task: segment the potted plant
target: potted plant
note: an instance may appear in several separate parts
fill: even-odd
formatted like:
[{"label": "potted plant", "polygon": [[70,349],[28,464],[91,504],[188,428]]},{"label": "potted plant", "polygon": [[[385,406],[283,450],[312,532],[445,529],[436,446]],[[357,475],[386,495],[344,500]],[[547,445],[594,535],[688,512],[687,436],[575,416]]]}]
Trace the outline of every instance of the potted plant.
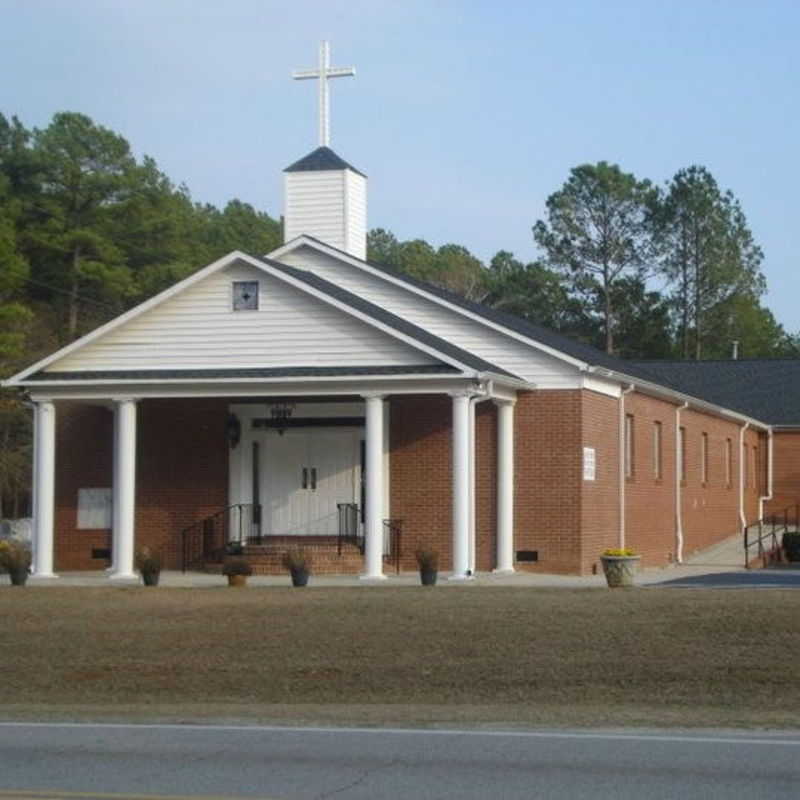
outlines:
[{"label": "potted plant", "polygon": [[247,577],[252,575],[253,571],[252,567],[245,557],[238,556],[234,556],[226,559],[223,565],[222,574],[228,577],[228,585],[231,587],[244,587],[247,583]]},{"label": "potted plant", "polygon": [[283,554],[282,561],[283,566],[290,572],[293,586],[297,587],[306,586],[311,572],[312,558],[311,553],[300,547],[296,547],[288,550]]},{"label": "potted plant", "polygon": [[31,550],[27,543],[14,539],[0,540],[0,569],[9,573],[12,586],[24,586],[30,573],[31,559]]},{"label": "potted plant", "polygon": [[609,588],[624,588],[633,587],[635,576],[641,557],[629,548],[615,549],[606,549],[601,556],[601,560],[604,572]]},{"label": "potted plant", "polygon": [[782,541],[782,545],[787,562],[800,562],[800,532],[787,532],[783,534]]},{"label": "potted plant", "polygon": [[144,586],[158,586],[161,569],[161,560],[159,554],[153,551],[148,546],[144,546],[136,552],[135,563],[136,568],[141,575]]},{"label": "potted plant", "polygon": [[431,586],[435,585],[437,581],[439,557],[438,552],[434,550],[418,549],[415,553],[416,560],[419,568],[421,583],[424,586]]}]

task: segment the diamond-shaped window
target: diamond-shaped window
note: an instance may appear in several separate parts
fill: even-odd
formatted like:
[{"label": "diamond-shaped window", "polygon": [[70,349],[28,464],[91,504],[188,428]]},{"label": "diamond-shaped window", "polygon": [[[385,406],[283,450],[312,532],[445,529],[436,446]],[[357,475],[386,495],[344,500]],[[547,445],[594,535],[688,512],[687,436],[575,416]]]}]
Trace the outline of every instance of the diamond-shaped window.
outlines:
[{"label": "diamond-shaped window", "polygon": [[252,310],[258,310],[258,291],[259,285],[257,281],[238,281],[233,283],[233,311]]}]

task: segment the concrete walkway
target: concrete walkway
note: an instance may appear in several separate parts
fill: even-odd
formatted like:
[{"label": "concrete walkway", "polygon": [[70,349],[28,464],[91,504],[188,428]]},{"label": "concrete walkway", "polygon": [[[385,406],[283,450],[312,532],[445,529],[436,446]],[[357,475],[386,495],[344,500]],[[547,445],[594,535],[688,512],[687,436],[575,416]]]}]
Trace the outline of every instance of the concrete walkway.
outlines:
[{"label": "concrete walkway", "polygon": [[[637,585],[644,587],[705,588],[800,588],[800,565],[783,565],[768,569],[745,569],[741,536],[737,534],[707,550],[687,557],[684,564],[660,568],[642,569],[637,578]],[[493,586],[559,588],[597,588],[606,586],[603,574],[587,576],[569,576],[524,572],[508,574],[478,573],[471,582],[450,581],[446,572],[440,573],[438,587],[447,588],[455,586]],[[321,587],[384,587],[419,586],[419,578],[417,572],[405,572],[398,575],[387,571],[385,581],[365,581],[354,575],[312,575],[309,586]],[[38,580],[33,576],[28,583],[35,586],[123,586],[139,585],[138,581],[110,581],[105,572],[64,572],[58,579]],[[219,588],[226,585],[225,578],[217,574],[191,572],[163,571],[159,585],[166,587],[191,588]],[[289,586],[291,581],[288,575],[265,576],[257,575],[249,577],[248,584],[254,587]]]}]

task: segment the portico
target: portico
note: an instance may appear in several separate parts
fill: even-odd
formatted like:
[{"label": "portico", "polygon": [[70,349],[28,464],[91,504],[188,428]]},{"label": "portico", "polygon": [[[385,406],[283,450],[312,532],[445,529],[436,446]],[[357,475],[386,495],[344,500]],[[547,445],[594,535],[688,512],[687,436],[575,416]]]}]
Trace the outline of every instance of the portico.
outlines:
[{"label": "portico", "polygon": [[[259,504],[260,532],[266,536],[335,537],[334,516],[339,502],[358,505],[364,543],[361,576],[366,580],[384,580],[384,522],[399,509],[410,533],[404,543],[403,568],[413,568],[413,549],[439,544],[416,531],[407,487],[392,486],[392,407],[402,407],[405,397],[449,407],[448,431],[449,491],[440,498],[443,507],[449,506],[452,523],[449,545],[442,548],[442,567],[456,580],[468,580],[476,571],[475,480],[476,443],[474,401],[483,400],[498,403],[496,442],[507,442],[513,428],[513,389],[498,390],[490,380],[468,380],[434,374],[299,382],[188,384],[168,386],[163,382],[107,386],[85,382],[44,386],[44,379],[31,394],[36,422],[34,569],[36,578],[56,578],[58,561],[70,569],[72,554],[55,545],[60,531],[71,526],[62,513],[56,525],[56,465],[78,442],[68,444],[57,433],[61,408],[69,418],[76,407],[114,419],[107,440],[92,442],[93,447],[108,453],[110,581],[134,579],[134,551],[145,543],[163,552],[167,563],[179,547],[166,542],[179,536],[183,522],[238,503]],[[170,474],[175,468],[152,454],[153,446],[167,446],[162,436],[197,403],[214,402],[216,426],[180,431],[180,439],[193,440],[201,461],[228,461],[217,476],[227,475],[226,486],[185,485],[176,496],[182,504],[180,513],[162,509],[164,518],[175,517],[177,523],[168,531],[162,523],[155,533],[153,497],[156,493],[167,507],[171,499]],[[513,468],[497,471],[497,562],[490,567],[502,570],[501,554],[513,548],[513,484]],[[268,423],[270,407],[290,401],[294,406],[291,426],[282,432]],[[419,456],[438,465],[444,454],[422,441]],[[225,428],[232,415],[242,431],[234,447]],[[513,447],[492,455],[499,463],[513,461]],[[82,537],[77,523],[72,522],[74,542]],[[196,496],[197,514],[186,511]],[[211,496],[223,499],[217,507],[208,503]],[[84,513],[77,498],[74,516]]]}]

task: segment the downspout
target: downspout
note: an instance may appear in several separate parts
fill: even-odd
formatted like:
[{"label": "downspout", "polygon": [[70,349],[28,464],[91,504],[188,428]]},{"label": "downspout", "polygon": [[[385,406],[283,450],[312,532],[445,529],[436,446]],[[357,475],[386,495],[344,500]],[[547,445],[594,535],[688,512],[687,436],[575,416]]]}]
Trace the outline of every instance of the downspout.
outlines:
[{"label": "downspout", "polygon": [[773,429],[770,427],[767,431],[767,494],[759,497],[759,520],[763,520],[764,516],[764,503],[773,500]]},{"label": "downspout", "polygon": [[746,466],[744,456],[744,437],[745,433],[750,426],[750,422],[744,424],[740,430],[739,441],[739,516],[741,529],[740,531],[743,535],[747,525],[744,509],[744,481]]},{"label": "downspout", "polygon": [[470,574],[474,575],[476,571],[476,453],[475,407],[479,403],[490,399],[493,388],[493,381],[487,381],[481,389],[482,394],[471,397],[469,403],[470,439],[469,467],[470,473],[469,477],[470,497],[469,511],[470,515],[470,532],[468,561]]},{"label": "downspout", "polygon": [[625,516],[626,482],[627,477],[625,469],[626,453],[625,428],[625,396],[634,390],[634,384],[629,384],[627,388],[623,389],[620,395],[619,408],[619,516],[618,545],[619,549],[625,549]]},{"label": "downspout", "polygon": [[680,413],[688,407],[688,402],[685,402],[676,408],[675,445],[675,521],[676,553],[675,557],[676,563],[681,564],[683,557],[683,542],[684,544],[682,521],[682,506],[681,483],[684,476],[682,474],[682,457],[680,435]]}]

